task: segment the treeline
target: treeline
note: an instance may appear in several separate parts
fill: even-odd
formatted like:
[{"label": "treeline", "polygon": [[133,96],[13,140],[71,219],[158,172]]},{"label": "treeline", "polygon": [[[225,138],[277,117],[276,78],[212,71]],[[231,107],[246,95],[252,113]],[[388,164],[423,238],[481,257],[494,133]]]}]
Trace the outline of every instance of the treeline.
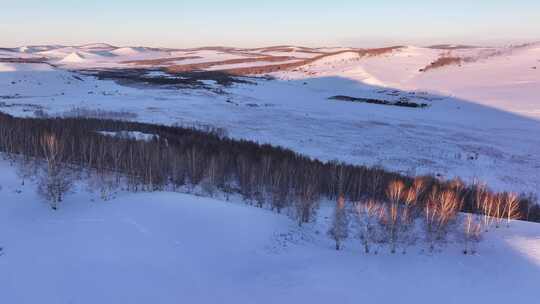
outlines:
[{"label": "treeline", "polygon": [[[496,193],[481,185],[468,185],[458,180],[442,181],[430,176],[410,177],[375,167],[355,166],[337,162],[323,162],[306,157],[287,149],[227,138],[219,130],[190,128],[91,118],[17,118],[0,112],[0,151],[23,158],[27,164],[37,159],[47,164],[43,171],[48,179],[40,187],[50,200],[61,201],[63,192],[69,185],[70,179],[62,171],[76,169],[95,172],[100,178],[98,184],[102,191],[119,186],[120,178],[130,191],[159,191],[199,185],[208,191],[219,190],[225,193],[240,193],[248,203],[270,208],[279,212],[283,210],[293,211],[300,224],[308,222],[313,218],[319,200],[323,197],[335,200],[339,197],[351,202],[363,202],[370,199],[379,202],[391,201],[388,195],[389,186],[398,182],[408,189],[416,184],[423,186],[414,198],[415,210],[423,210],[432,203],[434,198],[449,195],[456,198],[457,210],[500,217],[509,209],[506,193]],[[520,196],[515,198],[518,212],[512,217],[526,220],[540,222],[540,208],[532,198]],[[149,140],[142,140],[129,136],[110,136],[111,132],[136,132],[155,135]]]}]

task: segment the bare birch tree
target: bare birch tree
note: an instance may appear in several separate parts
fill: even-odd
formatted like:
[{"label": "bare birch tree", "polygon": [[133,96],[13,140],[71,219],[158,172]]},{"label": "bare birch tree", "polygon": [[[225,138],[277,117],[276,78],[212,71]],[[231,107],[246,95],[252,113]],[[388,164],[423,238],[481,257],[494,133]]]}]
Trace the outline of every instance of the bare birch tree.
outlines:
[{"label": "bare birch tree", "polygon": [[41,146],[45,160],[45,167],[39,181],[38,188],[40,195],[46,199],[51,205],[52,209],[56,210],[59,203],[63,200],[64,196],[70,189],[72,185],[72,181],[70,177],[62,156],[62,145],[53,134],[46,134],[41,139]]},{"label": "bare birch tree", "polygon": [[372,199],[367,199],[369,200],[363,202],[359,202],[356,206],[356,212],[358,220],[359,236],[362,242],[363,248],[366,254],[370,253],[371,248],[374,243],[378,242],[377,237],[381,230],[377,228],[378,221],[382,207],[380,203]]},{"label": "bare birch tree", "polygon": [[474,215],[469,213],[466,217],[465,222],[463,226],[463,235],[462,235],[464,243],[464,248],[463,252],[465,255],[470,254],[476,254],[476,247],[477,243],[481,241],[483,228],[482,227],[482,222],[478,218],[478,217]]},{"label": "bare birch tree", "polygon": [[519,201],[518,195],[514,193],[510,193],[506,195],[505,202],[505,216],[507,220],[507,227],[509,227],[511,220],[518,219],[520,218]]},{"label": "bare birch tree", "polygon": [[345,199],[341,196],[337,200],[332,220],[331,226],[328,232],[329,236],[335,241],[336,250],[340,250],[342,246],[342,241],[348,237],[349,225],[349,221],[345,204]]},{"label": "bare birch tree", "polygon": [[383,211],[381,221],[382,223],[387,235],[387,239],[390,244],[390,252],[395,254],[399,240],[399,235],[403,218],[403,198],[405,194],[405,186],[403,182],[399,181],[393,181],[388,187],[386,193],[388,201]]}]

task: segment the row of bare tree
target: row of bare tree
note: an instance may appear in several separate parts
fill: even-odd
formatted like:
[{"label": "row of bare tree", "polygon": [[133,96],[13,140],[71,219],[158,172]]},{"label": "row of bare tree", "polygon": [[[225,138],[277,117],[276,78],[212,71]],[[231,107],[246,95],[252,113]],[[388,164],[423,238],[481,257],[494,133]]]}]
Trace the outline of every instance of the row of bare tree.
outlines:
[{"label": "row of bare tree", "polygon": [[[512,193],[491,193],[483,187],[477,188],[478,204],[478,209],[485,211],[482,215],[460,215],[466,197],[461,184],[457,183],[451,188],[440,190],[435,187],[428,189],[422,179],[415,179],[409,187],[403,181],[394,181],[389,184],[386,191],[386,198],[382,200],[370,198],[354,203],[348,208],[344,197],[339,197],[336,204],[329,235],[336,243],[336,249],[339,250],[344,239],[348,237],[351,226],[355,227],[365,253],[377,252],[381,246],[388,246],[392,254],[400,250],[405,253],[408,247],[415,244],[419,239],[428,244],[429,252],[447,242],[449,234],[454,234],[464,245],[463,250],[464,254],[475,253],[475,244],[480,241],[482,233],[486,231],[491,227],[501,227],[504,220],[508,226],[510,221],[521,218],[518,196]],[[423,195],[427,195],[427,201],[423,202],[419,200]],[[356,218],[355,225],[350,224],[350,217]]]},{"label": "row of bare tree", "polygon": [[[310,221],[316,211],[319,198],[324,197],[335,200],[341,196],[348,202],[388,201],[384,219],[390,224],[391,238],[396,238],[398,233],[393,222],[398,221],[407,221],[424,209],[427,217],[438,215],[445,208],[455,209],[502,218],[506,210],[515,209],[510,204],[518,206],[520,219],[540,221],[540,207],[531,199],[524,196],[513,196],[513,200],[506,199],[507,194],[491,192],[487,187],[476,185],[466,185],[458,180],[444,181],[428,176],[414,178],[387,171],[381,168],[349,165],[337,162],[323,162],[305,157],[287,149],[227,138],[218,130],[198,130],[194,128],[167,126],[92,118],[17,118],[0,112],[0,150],[19,159],[28,175],[40,176],[40,189],[55,207],[74,180],[70,172],[91,172],[97,180],[96,184],[105,199],[114,188],[126,185],[128,191],[155,191],[200,185],[209,191],[219,190],[225,193],[239,193],[251,204],[280,211],[284,210],[293,211],[300,225]],[[129,131],[153,135],[151,139],[143,140],[130,135]],[[122,132],[120,136],[109,136],[113,132]],[[446,199],[435,202],[434,197]],[[396,182],[403,186],[395,187]]]}]

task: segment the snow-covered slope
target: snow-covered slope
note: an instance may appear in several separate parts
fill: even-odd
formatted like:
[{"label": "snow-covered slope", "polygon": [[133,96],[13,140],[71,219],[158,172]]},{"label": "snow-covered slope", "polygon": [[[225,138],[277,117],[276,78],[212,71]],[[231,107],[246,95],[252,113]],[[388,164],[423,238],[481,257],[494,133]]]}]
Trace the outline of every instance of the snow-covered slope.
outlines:
[{"label": "snow-covered slope", "polygon": [[423,73],[412,79],[403,83],[403,87],[425,88],[473,101],[480,104],[540,119],[540,107],[539,103],[540,85],[540,43],[532,46],[505,52],[498,56],[493,56],[486,58],[480,57],[477,61],[457,66],[452,66]]},{"label": "snow-covered slope", "polygon": [[[421,90],[444,95],[449,95],[487,106],[532,117],[540,118],[540,106],[538,100],[540,89],[540,44],[529,44],[531,45],[497,49],[493,48],[470,48],[450,50],[446,49],[422,48],[410,46],[378,56],[367,56],[359,60],[344,60],[340,57],[349,53],[324,58],[293,72],[287,71],[276,73],[278,77],[285,79],[301,79],[333,76],[340,77],[367,84],[407,90]],[[424,72],[419,71],[441,57],[456,57],[465,60],[462,64],[445,66]]]},{"label": "snow-covered slope", "polygon": [[65,47],[64,46],[58,45],[36,45],[32,46],[22,46],[18,48],[17,48],[19,52],[26,53],[30,53],[43,52],[61,48]]},{"label": "snow-covered slope", "polygon": [[[29,64],[21,63],[0,63],[0,111],[9,112],[16,115],[25,116],[34,115],[35,111],[42,110],[49,112],[68,111],[76,107],[83,107],[84,102],[89,99],[96,100],[136,92],[134,89],[119,86],[111,81],[98,81],[94,78],[76,74],[44,63]],[[101,96],[100,98],[94,96]]]},{"label": "snow-covered slope", "polygon": [[371,303],[535,303],[540,276],[540,229],[538,224],[514,222],[511,227],[492,230],[480,245],[478,256],[464,256],[459,245],[450,243],[442,253],[422,254],[420,247],[405,254],[390,254],[366,255],[361,252],[360,240],[352,239],[346,243],[344,251],[336,252],[325,234],[327,227],[324,208],[316,224],[306,226],[300,231],[288,217],[270,211],[231,202],[173,193],[118,194],[116,199],[106,202],[97,199],[98,195],[80,189],[68,197],[56,212],[35,195],[35,186],[27,181],[23,187],[7,161],[0,161],[0,291],[2,302],[22,304],[47,303],[63,304],[124,303]]},{"label": "snow-covered slope", "polygon": [[[318,49],[327,52],[341,52],[292,69],[273,73],[277,81],[252,80],[258,85],[209,86],[211,90],[148,88],[134,88],[65,71],[94,67],[133,68],[134,63],[123,63],[136,57],[121,54],[104,56],[74,47],[49,48],[64,58],[75,51],[85,57],[85,63],[62,64],[61,69],[39,64],[50,71],[33,72],[37,65],[3,63],[5,72],[0,72],[1,102],[5,104],[0,110],[17,115],[32,115],[37,108],[53,115],[59,115],[74,108],[102,109],[108,111],[129,112],[140,121],[169,124],[197,122],[225,128],[231,136],[280,145],[323,160],[337,159],[355,164],[376,165],[409,174],[433,174],[443,178],[459,177],[469,182],[480,180],[499,190],[540,193],[540,139],[530,135],[540,133],[539,70],[532,67],[539,65],[539,44],[524,47],[495,49],[470,48],[451,50],[408,46],[375,56],[358,56],[357,52],[345,49]],[[142,58],[173,58],[165,64],[194,64],[256,57],[273,52],[286,52],[291,49],[251,50],[212,48],[181,50],[159,50],[144,48],[125,48],[128,54],[135,49]],[[413,102],[430,104],[426,109],[415,109],[367,104],[331,101],[327,98],[337,95],[395,100],[403,98]],[[448,51],[454,56],[479,59],[454,66],[446,66],[424,72],[419,71],[442,56],[448,56]],[[260,66],[264,62],[246,62],[218,65],[206,69]],[[307,50],[295,47],[292,53]],[[15,58],[23,53],[13,52]]]},{"label": "snow-covered slope", "polygon": [[[5,74],[1,74],[0,76],[6,76],[10,73],[17,72],[38,72],[51,71],[55,70],[49,65],[45,64],[32,64],[10,63],[0,63],[0,73],[7,73]],[[7,78],[9,77],[2,77],[3,81],[7,82],[10,80],[19,80],[17,76],[12,75],[16,77]]]}]

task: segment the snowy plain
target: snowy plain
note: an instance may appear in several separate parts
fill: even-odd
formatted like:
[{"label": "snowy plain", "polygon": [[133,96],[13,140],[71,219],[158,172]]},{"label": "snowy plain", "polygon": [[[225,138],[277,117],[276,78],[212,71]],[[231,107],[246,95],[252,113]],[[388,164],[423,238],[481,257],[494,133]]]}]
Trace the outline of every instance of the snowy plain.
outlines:
[{"label": "snowy plain", "polygon": [[[540,134],[540,71],[532,68],[540,65],[540,45],[531,45],[498,52],[503,55],[484,58],[479,55],[489,51],[484,49],[459,50],[457,55],[469,57],[479,56],[478,61],[423,72],[418,71],[449,51],[429,48],[405,47],[383,55],[362,57],[354,50],[343,50],[295,69],[271,73],[275,80],[250,80],[253,84],[237,84],[227,87],[208,83],[214,89],[174,89],[151,86],[124,86],[111,81],[80,75],[78,69],[127,66],[121,63],[142,56],[146,58],[188,56],[198,56],[197,62],[213,62],[218,58],[236,58],[247,52],[215,50],[163,51],[140,48],[119,48],[112,51],[125,55],[101,56],[102,60],[92,60],[55,67],[48,64],[0,63],[0,89],[4,105],[0,110],[16,115],[31,116],[37,108],[51,115],[58,115],[76,108],[131,112],[140,121],[168,124],[206,124],[226,129],[231,136],[284,146],[304,154],[324,160],[336,159],[356,164],[375,165],[410,174],[431,174],[448,179],[458,177],[468,182],[481,181],[496,189],[540,194],[540,137],[534,135]],[[337,95],[394,100],[406,99],[414,102],[430,104],[429,108],[417,109],[332,101],[327,98]],[[236,64],[241,67],[260,66],[263,62]],[[73,51],[73,46],[52,50],[58,53]],[[220,65],[208,68],[214,71]],[[12,57],[20,56],[15,52]]]},{"label": "snowy plain", "polygon": [[98,194],[86,191],[83,185],[54,211],[35,194],[35,185],[28,181],[23,186],[7,160],[0,162],[1,207],[0,218],[0,286],[2,302],[23,304],[44,303],[188,303],[356,303],[360,302],[377,303],[528,303],[533,302],[540,279],[540,231],[538,224],[515,221],[507,228],[492,229],[480,245],[476,256],[464,256],[460,245],[451,241],[442,252],[424,253],[421,245],[410,249],[407,254],[392,254],[385,252],[374,255],[363,255],[359,239],[350,238],[343,251],[336,252],[332,242],[326,235],[329,209],[323,208],[316,223],[298,229],[296,222],[285,215],[235,202],[176,193],[119,193],[110,201],[101,201]]}]

